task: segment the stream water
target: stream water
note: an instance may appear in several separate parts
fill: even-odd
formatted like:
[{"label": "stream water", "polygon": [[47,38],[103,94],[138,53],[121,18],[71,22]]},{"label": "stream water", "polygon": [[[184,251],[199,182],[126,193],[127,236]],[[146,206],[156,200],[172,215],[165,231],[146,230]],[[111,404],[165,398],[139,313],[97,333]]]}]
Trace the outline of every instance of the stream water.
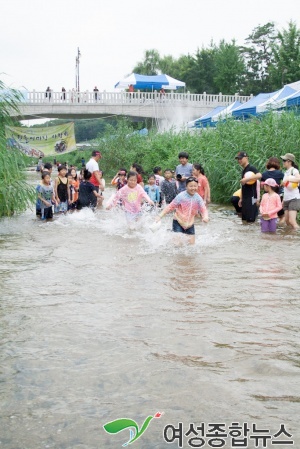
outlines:
[{"label": "stream water", "polygon": [[[94,213],[89,210],[58,217],[46,224],[36,220],[34,210],[0,222],[0,342],[0,448],[11,449],[86,449],[119,448],[130,439],[129,429],[115,434],[104,432],[103,425],[112,420],[127,418],[135,420],[140,429],[147,416],[163,411],[160,419],[153,419],[145,432],[133,446],[139,448],[180,448],[179,431],[166,426],[182,427],[184,435],[192,424],[205,427],[204,445],[200,442],[201,429],[197,435],[183,436],[182,447],[232,447],[232,437],[228,433],[232,423],[248,424],[243,447],[270,447],[290,448],[289,442],[275,445],[279,440],[294,441],[294,448],[300,448],[300,359],[299,336],[300,280],[299,233],[279,229],[277,235],[261,235],[259,224],[246,225],[226,207],[210,205],[210,223],[205,225],[198,220],[196,226],[196,246],[175,247],[170,229],[171,217],[166,217],[160,229],[154,233],[148,229],[154,218],[147,214],[138,230],[128,231],[122,214],[103,209]],[[223,423],[227,433],[222,443],[209,437],[209,424]],[[282,424],[292,437],[277,434]],[[269,435],[267,439],[254,439],[259,435]]]}]

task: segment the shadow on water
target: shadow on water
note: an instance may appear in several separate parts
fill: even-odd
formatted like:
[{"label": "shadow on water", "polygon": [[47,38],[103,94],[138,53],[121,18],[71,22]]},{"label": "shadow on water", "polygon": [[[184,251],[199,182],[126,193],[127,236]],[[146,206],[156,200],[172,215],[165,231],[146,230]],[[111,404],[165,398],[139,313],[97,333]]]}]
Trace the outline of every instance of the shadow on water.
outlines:
[{"label": "shadow on water", "polygon": [[174,246],[170,217],[165,218],[160,229],[153,233],[149,228],[154,219],[151,213],[145,214],[139,227],[134,230],[128,230],[122,213],[100,210],[95,214],[89,210],[55,218],[54,222],[42,223],[36,220],[32,211],[0,222],[0,286],[1,290],[0,313],[1,350],[0,355],[1,430],[0,442],[5,449],[34,448],[82,448],[121,447],[128,435],[107,435],[101,426],[112,419],[129,416],[141,425],[146,416],[160,410],[165,412],[140,439],[140,448],[166,447],[162,437],[163,426],[183,422],[186,431],[190,422],[248,422],[269,428],[272,435],[285,423],[287,430],[294,435],[295,447],[300,445],[298,426],[299,406],[299,234],[280,229],[276,235],[262,235],[258,224],[244,226],[238,217],[215,205],[210,205],[210,222],[206,225],[198,220],[196,226],[196,246]]}]

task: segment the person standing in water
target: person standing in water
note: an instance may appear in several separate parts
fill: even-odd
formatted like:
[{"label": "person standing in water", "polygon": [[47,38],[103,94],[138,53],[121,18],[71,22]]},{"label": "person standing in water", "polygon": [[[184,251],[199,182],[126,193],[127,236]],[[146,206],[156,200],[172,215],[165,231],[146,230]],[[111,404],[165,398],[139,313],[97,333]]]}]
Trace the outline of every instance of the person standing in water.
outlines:
[{"label": "person standing in water", "polygon": [[97,150],[94,150],[90,159],[87,163],[86,165],[86,169],[92,174],[90,181],[96,188],[97,192],[99,192],[99,189],[102,190],[100,186],[102,186],[102,183],[100,174],[99,161],[102,157],[101,152]]},{"label": "person standing in water", "polygon": [[282,205],[280,197],[276,190],[278,191],[278,185],[273,178],[267,178],[263,183],[265,193],[263,194],[260,205],[261,221],[261,232],[276,232],[278,212],[282,209]]},{"label": "person standing in water", "polygon": [[55,213],[66,213],[68,210],[68,206],[70,202],[70,196],[68,180],[66,176],[67,172],[67,168],[63,165],[58,166],[58,175],[55,180],[55,184],[54,189],[56,201],[56,205],[54,209]]},{"label": "person standing in water", "polygon": [[190,244],[195,244],[195,236],[194,219],[197,214],[201,213],[203,222],[208,223],[208,213],[204,201],[197,192],[198,190],[198,179],[194,177],[188,177],[185,181],[186,190],[180,192],[170,204],[166,206],[164,210],[160,213],[156,219],[157,222],[165,215],[171,211],[175,210],[172,229],[174,233],[181,233],[187,235]]},{"label": "person standing in water", "polygon": [[283,208],[285,215],[285,221],[287,225],[292,227],[292,229],[296,230],[300,228],[297,222],[297,213],[300,209],[300,194],[299,190],[298,185],[300,181],[300,176],[298,168],[295,163],[295,155],[291,153],[287,153],[281,157],[283,164],[284,168],[286,169],[282,183],[284,187],[283,200]]},{"label": "person standing in water", "polygon": [[[242,178],[240,182],[241,186],[241,196],[238,204],[242,209],[242,220],[249,222],[247,223],[255,222],[258,214],[258,204],[260,197],[260,185],[259,181],[262,176],[255,167],[249,164],[248,154],[243,151],[239,151],[235,158],[243,169],[242,174]],[[252,172],[252,177],[245,177],[246,172]]]},{"label": "person standing in water", "polygon": [[[262,174],[261,182],[263,183],[265,181],[269,178],[273,178],[279,187],[280,185],[278,193],[281,199],[282,202],[283,198],[283,186],[281,186],[282,181],[284,176],[283,172],[280,169],[280,160],[276,157],[270,157],[267,162],[266,165],[266,170]],[[278,212],[279,222],[277,223],[281,224],[285,223],[284,210],[282,209]]]},{"label": "person standing in water", "polygon": [[52,185],[50,175],[48,171],[44,171],[42,174],[42,180],[39,186],[38,193],[38,197],[40,201],[41,220],[53,219],[53,209],[52,204],[57,204],[56,199],[54,194],[54,190]]},{"label": "person standing in water", "polygon": [[160,200],[160,192],[158,186],[157,186],[155,181],[156,181],[154,173],[148,176],[148,183],[144,188],[145,191],[155,204],[157,206]]},{"label": "person standing in water", "polygon": [[165,169],[164,172],[164,176],[165,178],[161,185],[161,189],[162,201],[166,204],[168,204],[172,202],[175,197],[176,197],[177,193],[176,183],[173,177],[173,174],[171,169]]},{"label": "person standing in water", "polygon": [[111,186],[112,185],[116,186],[116,189],[119,190],[127,184],[126,174],[127,172],[125,168],[120,168],[118,172],[114,177],[111,182]]},{"label": "person standing in water", "polygon": [[175,174],[176,176],[176,180],[178,184],[177,188],[178,192],[184,191],[186,188],[186,179],[191,176],[192,176],[193,166],[192,164],[188,162],[189,156],[188,152],[183,151],[178,154],[179,161],[180,163],[176,168]]},{"label": "person standing in water", "polygon": [[79,186],[79,194],[77,204],[77,209],[80,210],[84,207],[90,208],[94,210],[97,205],[97,200],[99,201],[101,200],[101,196],[98,192],[95,185],[90,182],[92,175],[87,169],[84,169],[83,176],[83,180]]}]

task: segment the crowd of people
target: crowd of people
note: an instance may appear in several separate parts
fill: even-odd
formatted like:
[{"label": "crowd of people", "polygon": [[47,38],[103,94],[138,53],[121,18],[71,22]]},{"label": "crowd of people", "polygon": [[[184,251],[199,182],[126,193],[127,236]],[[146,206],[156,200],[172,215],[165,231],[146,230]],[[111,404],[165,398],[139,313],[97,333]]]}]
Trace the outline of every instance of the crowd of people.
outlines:
[{"label": "crowd of people", "polygon": [[[295,155],[289,152],[279,158],[273,157],[269,158],[266,164],[266,169],[262,174],[254,166],[249,163],[249,157],[246,152],[240,151],[235,157],[242,169],[241,189],[234,193],[231,201],[237,212],[248,223],[255,222],[260,211],[261,216],[260,220],[262,232],[276,232],[277,224],[285,224],[295,230],[300,229],[297,220],[297,214],[300,210],[300,193],[299,189],[300,177],[298,167],[295,162]],[[285,173],[280,168],[281,164],[279,159],[281,159]],[[261,188],[263,188],[264,193],[261,199]]]},{"label": "crowd of people", "polygon": [[[118,207],[123,209],[129,226],[130,227],[140,219],[145,201],[149,206],[148,210],[157,209],[156,221],[158,224],[163,216],[174,211],[172,231],[187,235],[190,244],[195,242],[195,232],[194,221],[196,216],[201,216],[204,223],[208,221],[208,205],[211,201],[210,186],[201,164],[189,162],[189,154],[185,151],[178,153],[179,163],[174,171],[170,168],[163,169],[159,166],[153,167],[153,172],[148,175],[146,185],[144,181],[144,172],[141,165],[133,163],[128,171],[122,166],[110,182],[116,188],[116,192],[107,204],[106,209]],[[280,157],[286,170],[284,174],[280,169],[280,160],[274,156],[267,161],[266,170],[262,174],[251,164],[247,153],[240,150],[235,157],[242,169],[240,184],[241,188],[233,194],[231,201],[240,217],[248,223],[255,222],[260,211],[261,232],[276,232],[278,223],[285,223],[293,229],[298,229],[297,213],[300,209],[300,192],[298,187],[300,180],[298,168],[295,163],[295,157],[291,152]],[[82,169],[78,172],[74,166],[68,168],[64,163],[57,166],[58,173],[55,179],[51,178],[52,164],[39,165],[41,172],[41,180],[37,187],[37,196],[36,213],[44,220],[51,219],[54,214],[65,213],[87,207],[94,209],[103,204],[105,184],[102,171],[99,167],[99,162],[102,156],[100,151],[94,150],[88,163],[82,160]],[[264,193],[261,197],[262,188]]]},{"label": "crowd of people", "polygon": [[[70,88],[68,99],[72,101],[73,102],[78,101],[82,101],[86,102],[88,101],[89,91],[87,90],[83,92],[80,92],[73,88],[71,90]],[[50,87],[48,85],[45,91],[45,100],[49,101],[53,100],[53,91]],[[98,102],[100,99],[100,95],[99,90],[96,85],[93,89],[93,96],[94,102]],[[67,91],[64,86],[61,89],[61,93],[60,98],[63,102],[67,100]]]}]

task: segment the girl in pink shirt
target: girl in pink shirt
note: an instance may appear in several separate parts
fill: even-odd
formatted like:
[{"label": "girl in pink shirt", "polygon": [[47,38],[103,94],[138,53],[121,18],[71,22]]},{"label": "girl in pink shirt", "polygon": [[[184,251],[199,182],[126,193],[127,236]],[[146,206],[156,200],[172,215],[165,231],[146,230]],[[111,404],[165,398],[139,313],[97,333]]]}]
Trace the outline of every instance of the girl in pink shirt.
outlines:
[{"label": "girl in pink shirt", "polygon": [[127,179],[127,184],[118,191],[115,196],[111,204],[106,209],[110,209],[115,206],[121,201],[122,207],[125,211],[126,217],[128,222],[137,221],[141,214],[141,207],[145,199],[145,201],[154,206],[154,202],[150,198],[141,186],[142,185],[137,184],[137,172],[129,171]]},{"label": "girl in pink shirt", "polygon": [[261,232],[276,232],[277,218],[277,213],[282,209],[282,205],[280,197],[276,191],[278,185],[274,179],[269,178],[264,182],[262,183],[264,187],[265,193],[262,197],[260,205],[261,221]]}]

